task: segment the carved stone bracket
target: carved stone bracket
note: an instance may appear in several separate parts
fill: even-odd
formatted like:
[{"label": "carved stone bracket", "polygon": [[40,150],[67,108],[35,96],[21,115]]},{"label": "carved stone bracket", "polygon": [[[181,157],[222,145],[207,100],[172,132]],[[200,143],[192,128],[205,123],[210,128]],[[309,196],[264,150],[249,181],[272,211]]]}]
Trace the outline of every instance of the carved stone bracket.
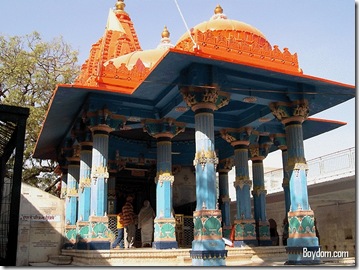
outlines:
[{"label": "carved stone bracket", "polygon": [[297,121],[302,123],[304,121],[308,118],[309,114],[309,108],[308,101],[306,100],[297,100],[299,101],[289,102],[279,102],[271,103],[269,106],[272,111],[273,115],[280,121],[284,124],[285,124],[292,121]]},{"label": "carved stone bracket", "polygon": [[267,191],[264,186],[255,186],[254,188],[253,186],[252,195],[255,196],[260,196],[262,194],[266,195],[267,193]]},{"label": "carved stone bracket", "polygon": [[236,176],[236,179],[234,183],[234,187],[235,187],[239,186],[241,190],[242,188],[243,190],[244,185],[248,185],[250,187],[252,186],[252,182],[249,178],[248,176]]}]

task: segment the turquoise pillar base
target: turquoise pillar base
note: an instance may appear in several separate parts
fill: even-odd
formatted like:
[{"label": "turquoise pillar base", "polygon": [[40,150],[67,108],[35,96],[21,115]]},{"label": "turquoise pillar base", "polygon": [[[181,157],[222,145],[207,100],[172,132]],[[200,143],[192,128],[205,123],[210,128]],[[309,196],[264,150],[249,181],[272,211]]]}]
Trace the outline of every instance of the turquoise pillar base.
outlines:
[{"label": "turquoise pillar base", "polygon": [[258,244],[256,230],[255,220],[251,219],[242,219],[238,220],[234,221],[236,227],[235,228],[235,238],[234,245],[235,247],[250,246],[258,246]]},{"label": "turquoise pillar base", "polygon": [[303,237],[299,238],[288,238],[286,250],[288,254],[288,259],[286,264],[297,265],[313,265],[321,263],[320,256],[320,249],[317,237]]},{"label": "turquoise pillar base", "polygon": [[193,249],[189,252],[192,259],[192,266],[225,266],[226,264],[227,250],[225,250],[225,245],[223,240],[193,240],[192,245]]}]

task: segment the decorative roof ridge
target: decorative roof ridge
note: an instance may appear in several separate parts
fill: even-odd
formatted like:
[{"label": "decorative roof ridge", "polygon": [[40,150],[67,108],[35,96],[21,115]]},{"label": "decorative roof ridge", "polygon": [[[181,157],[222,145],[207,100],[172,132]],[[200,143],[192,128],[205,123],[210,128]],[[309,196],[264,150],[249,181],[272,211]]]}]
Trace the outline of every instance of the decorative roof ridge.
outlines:
[{"label": "decorative roof ridge", "polygon": [[198,50],[194,50],[192,40],[188,37],[176,44],[175,49],[192,53],[196,53],[217,56],[223,60],[228,59],[245,63],[258,65],[270,69],[287,71],[293,73],[302,73],[302,71],[299,67],[298,59],[296,53],[292,54],[289,52],[288,48],[284,48],[282,52],[277,45],[271,46],[266,40],[252,33],[241,31],[232,31],[228,30],[224,31],[216,30],[208,30],[204,32],[198,30],[192,33],[193,37],[201,48]]}]

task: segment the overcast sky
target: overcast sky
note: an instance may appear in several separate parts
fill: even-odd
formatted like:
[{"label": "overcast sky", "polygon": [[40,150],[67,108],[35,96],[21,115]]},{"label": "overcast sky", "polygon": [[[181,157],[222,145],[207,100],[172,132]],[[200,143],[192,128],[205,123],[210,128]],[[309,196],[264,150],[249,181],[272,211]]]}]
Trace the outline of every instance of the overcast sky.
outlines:
[{"label": "overcast sky", "polygon": [[[187,24],[190,28],[210,18],[216,5],[220,4],[228,18],[244,22],[253,26],[260,30],[272,45],[278,45],[282,51],[286,46],[291,53],[297,53],[300,66],[305,74],[354,85],[355,81],[355,2],[350,0],[219,0],[177,0]],[[36,31],[40,33],[44,40],[50,40],[61,35],[67,43],[71,44],[74,49],[79,50],[79,59],[81,64],[87,59],[91,46],[103,35],[109,10],[114,6],[116,0],[64,0],[60,1],[48,0],[1,0],[0,35],[24,35]],[[171,34],[170,38],[173,45],[187,31],[174,0],[125,0],[126,8],[134,24],[142,49],[154,49],[160,41],[162,30],[166,24]],[[347,122],[346,126],[305,141],[305,153],[307,160],[323,155],[355,146],[355,101],[353,99],[336,107],[313,116]],[[281,162],[280,152],[276,151],[264,161],[265,166],[280,166]]]}]

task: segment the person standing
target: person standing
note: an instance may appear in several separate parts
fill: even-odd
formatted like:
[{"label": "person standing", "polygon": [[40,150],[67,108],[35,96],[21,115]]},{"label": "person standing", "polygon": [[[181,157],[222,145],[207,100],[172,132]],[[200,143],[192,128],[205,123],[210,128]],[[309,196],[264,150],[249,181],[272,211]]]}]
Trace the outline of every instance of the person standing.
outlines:
[{"label": "person standing", "polygon": [[125,248],[134,248],[134,244],[136,228],[135,223],[135,216],[133,208],[133,196],[129,195],[130,196],[127,196],[125,205],[122,208],[123,219],[124,229],[124,238]]},{"label": "person standing", "polygon": [[148,200],[145,200],[141,209],[138,215],[138,228],[141,229],[141,237],[142,247],[151,247],[153,236],[154,225],[154,221],[155,213]]},{"label": "person standing", "polygon": [[124,229],[123,216],[122,212],[117,215],[117,225],[118,235],[114,242],[113,242],[112,246],[113,250],[119,244],[121,249],[124,248],[123,238],[124,236]]}]

